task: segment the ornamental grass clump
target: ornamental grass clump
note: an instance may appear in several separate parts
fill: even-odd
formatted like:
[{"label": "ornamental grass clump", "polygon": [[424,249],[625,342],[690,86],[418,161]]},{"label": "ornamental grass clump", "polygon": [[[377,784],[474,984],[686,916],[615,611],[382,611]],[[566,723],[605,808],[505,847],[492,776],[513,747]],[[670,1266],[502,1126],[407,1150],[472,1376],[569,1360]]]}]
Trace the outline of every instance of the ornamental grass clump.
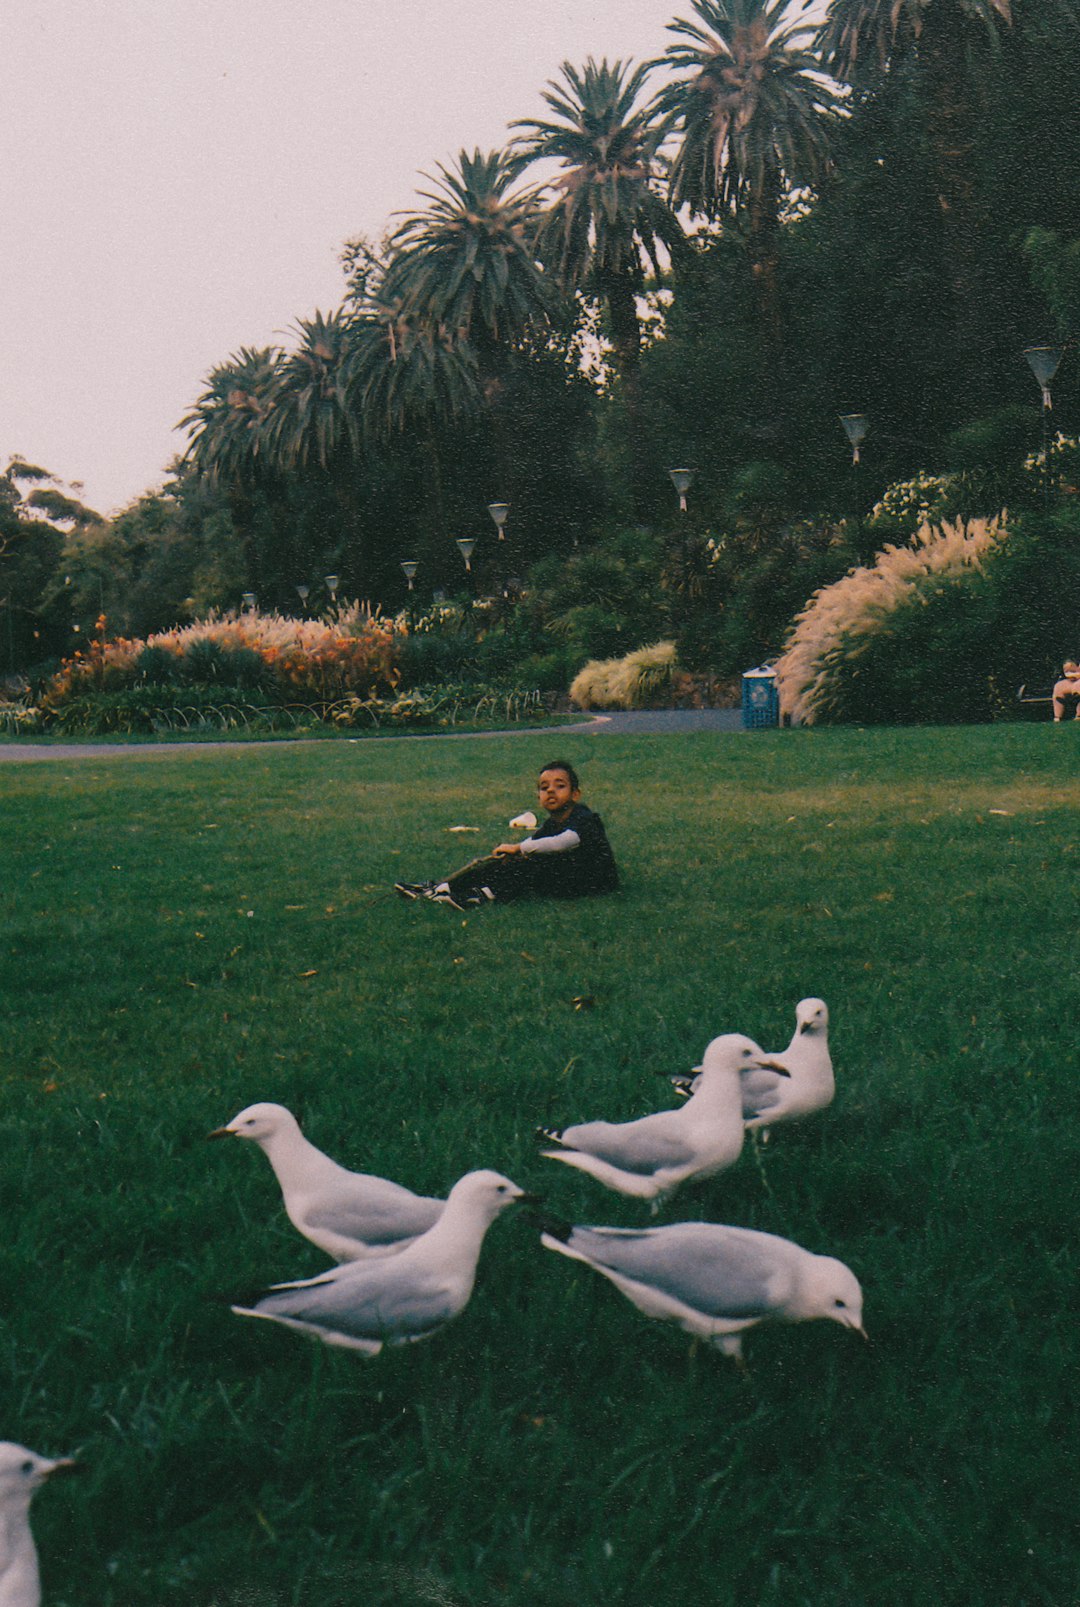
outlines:
[{"label": "ornamental grass clump", "polygon": [[570,686],[570,699],[583,708],[612,708],[629,709],[645,707],[670,692],[677,670],[677,654],[674,642],[664,641],[637,649],[621,658],[591,661],[580,670]]},{"label": "ornamental grass clump", "polygon": [[985,562],[1004,544],[1005,532],[997,521],[975,520],[922,527],[909,544],[884,547],[871,566],[856,566],[837,582],[815,592],[797,618],[775,671],[782,711],[801,724],[899,722],[991,718],[999,695],[993,681],[993,598],[983,583]]}]

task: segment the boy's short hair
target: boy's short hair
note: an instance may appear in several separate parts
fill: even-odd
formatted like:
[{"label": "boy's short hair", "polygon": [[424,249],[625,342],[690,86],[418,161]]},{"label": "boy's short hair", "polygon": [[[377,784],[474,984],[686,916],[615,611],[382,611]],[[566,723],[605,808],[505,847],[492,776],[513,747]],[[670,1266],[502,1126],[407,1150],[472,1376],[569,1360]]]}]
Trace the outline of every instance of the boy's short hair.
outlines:
[{"label": "boy's short hair", "polygon": [[574,791],[580,791],[580,781],[574,768],[568,761],[558,759],[542,765],[538,771],[538,775],[550,770],[561,770],[566,774]]}]

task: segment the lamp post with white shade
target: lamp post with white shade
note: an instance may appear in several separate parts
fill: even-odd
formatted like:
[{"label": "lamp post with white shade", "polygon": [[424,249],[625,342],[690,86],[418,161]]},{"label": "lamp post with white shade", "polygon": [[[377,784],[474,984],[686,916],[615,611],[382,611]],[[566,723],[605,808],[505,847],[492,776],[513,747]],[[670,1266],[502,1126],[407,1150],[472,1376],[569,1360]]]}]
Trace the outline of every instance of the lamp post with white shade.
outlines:
[{"label": "lamp post with white shade", "polygon": [[860,446],[868,431],[869,423],[867,416],[860,413],[839,415],[840,420],[852,449],[852,466],[857,466],[860,461]]},{"label": "lamp post with white shade", "polygon": [[1052,404],[1050,387],[1060,364],[1064,351],[1063,346],[1032,346],[1024,350],[1023,354],[1041,390],[1042,400],[1042,442],[1044,485],[1044,499],[1049,501],[1050,491],[1049,423]]},{"label": "lamp post with white shade", "polygon": [[471,558],[476,546],[475,540],[471,538],[460,538],[456,540],[456,544],[464,561],[466,572],[471,574]]},{"label": "lamp post with white shade", "polygon": [[494,502],[488,505],[488,511],[497,529],[499,542],[505,540],[504,528],[507,520],[510,504],[501,502]]},{"label": "lamp post with white shade", "polygon": [[693,477],[693,471],[686,468],[672,468],[668,472],[679,498],[679,506],[680,512],[684,513],[688,512],[686,495]]}]

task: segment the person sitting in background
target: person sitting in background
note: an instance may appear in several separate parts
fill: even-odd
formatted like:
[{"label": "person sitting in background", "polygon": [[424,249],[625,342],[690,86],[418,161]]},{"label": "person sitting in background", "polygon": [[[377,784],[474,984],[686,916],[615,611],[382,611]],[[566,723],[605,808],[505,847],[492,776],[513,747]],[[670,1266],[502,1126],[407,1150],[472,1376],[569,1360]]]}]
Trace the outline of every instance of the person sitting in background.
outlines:
[{"label": "person sitting in background", "polygon": [[1080,721],[1080,668],[1074,660],[1064,660],[1062,678],[1055,683],[1052,692],[1053,720],[1056,724],[1062,721],[1067,707],[1071,706],[1074,711],[1074,718]]},{"label": "person sitting in background", "polygon": [[473,862],[444,880],[421,883],[395,883],[395,890],[403,899],[439,902],[460,910],[527,897],[573,898],[613,891],[618,887],[618,870],[601,818],[580,801],[580,782],[571,764],[559,759],[543,767],[538,778],[538,799],[548,818],[524,840],[498,844],[491,855]]}]

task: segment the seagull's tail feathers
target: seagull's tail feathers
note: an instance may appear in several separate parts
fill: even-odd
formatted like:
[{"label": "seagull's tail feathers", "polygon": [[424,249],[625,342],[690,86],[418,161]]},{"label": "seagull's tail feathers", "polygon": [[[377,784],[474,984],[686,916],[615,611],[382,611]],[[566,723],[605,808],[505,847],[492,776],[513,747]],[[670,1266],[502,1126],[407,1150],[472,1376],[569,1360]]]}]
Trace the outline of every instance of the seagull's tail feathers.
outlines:
[{"label": "seagull's tail feathers", "polygon": [[235,1315],[264,1319],[304,1334],[330,1346],[355,1350],[367,1356],[377,1355],[383,1347],[383,1340],[357,1337],[334,1331],[306,1321],[275,1313],[237,1305],[233,1305],[231,1309]]},{"label": "seagull's tail feathers", "polygon": [[551,1236],[565,1243],[574,1231],[573,1225],[550,1211],[530,1209],[525,1214],[525,1220],[544,1236]]},{"label": "seagull's tail feathers", "polygon": [[563,1147],[570,1148],[574,1146],[566,1145],[562,1135],[563,1130],[539,1127],[535,1131],[535,1138],[538,1143],[545,1144],[553,1144]]}]

